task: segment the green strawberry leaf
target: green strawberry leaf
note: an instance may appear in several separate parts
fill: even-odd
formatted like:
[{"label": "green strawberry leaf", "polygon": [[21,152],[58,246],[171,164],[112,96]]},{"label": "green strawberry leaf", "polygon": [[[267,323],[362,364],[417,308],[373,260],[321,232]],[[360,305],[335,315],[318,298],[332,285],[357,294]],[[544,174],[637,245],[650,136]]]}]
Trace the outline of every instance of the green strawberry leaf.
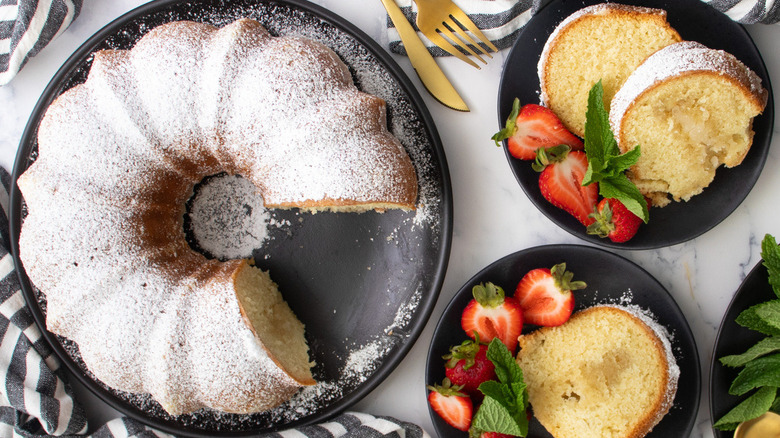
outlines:
[{"label": "green strawberry leaf", "polygon": [[491,139],[493,139],[496,145],[500,147],[501,145],[499,142],[508,138],[512,136],[516,129],[516,120],[519,114],[521,105],[519,99],[515,97],[513,104],[512,109],[503,128],[492,136]]},{"label": "green strawberry leaf", "polygon": [[773,387],[763,387],[735,407],[716,422],[713,427],[717,429],[727,431],[736,429],[738,424],[758,417],[769,410],[776,398],[777,388]]}]

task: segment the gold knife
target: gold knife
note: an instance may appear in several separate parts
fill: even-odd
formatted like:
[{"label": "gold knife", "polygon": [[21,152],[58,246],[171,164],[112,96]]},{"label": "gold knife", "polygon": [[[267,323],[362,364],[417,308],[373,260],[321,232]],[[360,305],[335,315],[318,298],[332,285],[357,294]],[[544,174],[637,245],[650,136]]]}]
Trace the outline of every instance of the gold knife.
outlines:
[{"label": "gold knife", "polygon": [[412,26],[394,0],[381,0],[400,36],[412,65],[425,87],[433,97],[446,106],[461,111],[470,111],[467,106],[435,61],[433,57],[415,32]]}]

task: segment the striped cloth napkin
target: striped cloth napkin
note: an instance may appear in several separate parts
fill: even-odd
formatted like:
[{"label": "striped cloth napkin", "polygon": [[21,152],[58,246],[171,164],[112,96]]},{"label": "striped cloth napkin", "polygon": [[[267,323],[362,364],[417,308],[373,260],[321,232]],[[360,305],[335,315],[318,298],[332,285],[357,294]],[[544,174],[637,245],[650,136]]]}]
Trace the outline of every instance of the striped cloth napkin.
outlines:
[{"label": "striped cloth napkin", "polygon": [[[485,35],[498,49],[510,48],[522,28],[539,8],[550,0],[453,0],[471,19]],[[780,21],[780,0],[702,0],[741,24],[773,24]],[[387,20],[389,47],[391,52],[406,55],[399,35],[389,16]],[[411,0],[395,0],[409,21],[416,27],[417,5]],[[433,56],[452,56],[433,44],[418,30],[419,36]]]},{"label": "striped cloth napkin", "polygon": [[29,58],[36,55],[52,40],[65,31],[71,23],[79,14],[82,4],[82,0],[0,0],[0,86],[7,84],[27,62]]},{"label": "striped cloth napkin", "polygon": [[[7,171],[0,168],[0,254],[0,383],[5,382],[0,388],[0,438],[27,438],[57,436],[85,436],[88,431],[87,417],[68,384],[65,370],[36,325],[23,297],[11,254],[7,251],[9,239],[9,227],[7,216],[9,206],[8,195],[11,179]],[[389,417],[377,417],[363,413],[347,412],[326,423],[302,427],[278,433],[266,434],[261,438],[334,438],[338,437],[351,438],[429,438],[428,434],[419,426]],[[89,436],[96,438],[171,438],[171,435],[152,429],[135,420],[125,417],[112,420],[98,428]]]}]

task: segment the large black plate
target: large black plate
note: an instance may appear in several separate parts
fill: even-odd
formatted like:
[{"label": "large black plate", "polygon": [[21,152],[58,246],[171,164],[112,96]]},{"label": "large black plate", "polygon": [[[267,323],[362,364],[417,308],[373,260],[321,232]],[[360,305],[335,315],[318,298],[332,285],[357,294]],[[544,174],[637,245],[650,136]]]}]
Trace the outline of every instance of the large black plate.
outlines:
[{"label": "large black plate", "polygon": [[[760,175],[770,146],[774,119],[774,106],[770,81],[765,65],[754,43],[743,27],[701,0],[629,0],[622,3],[661,8],[668,11],[668,21],[680,34],[683,39],[701,42],[711,48],[725,50],[733,54],[761,77],[764,87],[769,90],[769,101],[763,114],[755,118],[753,127],[755,134],[752,148],[741,165],[731,169],[719,168],[712,184],[701,194],[686,202],[675,202],[663,208],[651,208],[649,223],[641,227],[637,235],[627,243],[617,244],[609,240],[586,234],[584,227],[573,217],[553,206],[541,196],[538,186],[538,173],[531,169],[530,164],[507,155],[510,167],[524,191],[539,210],[558,225],[575,236],[603,246],[628,249],[648,249],[674,245],[696,237],[716,226],[737,208],[750,191]],[[546,40],[561,20],[582,7],[601,2],[601,0],[553,0],[533,17],[526,26],[508,55],[503,71],[498,96],[498,123],[502,127],[511,110],[513,100],[517,97],[523,103],[539,103],[539,86],[537,63]]]},{"label": "large black plate", "polygon": [[[44,330],[47,339],[75,377],[114,408],[161,430],[178,435],[249,435],[321,421],[354,404],[386,378],[407,353],[427,322],[443,281],[450,250],[452,219],[451,190],[447,165],[437,131],[423,101],[408,78],[387,53],[369,37],[342,18],[322,8],[300,0],[202,0],[190,1],[164,0],[144,5],[117,19],[88,40],[57,73],[39,101],[24,132],[14,170],[14,182],[36,156],[36,130],[45,109],[63,91],[85,80],[91,61],[91,53],[99,49],[128,49],[149,29],[169,21],[188,19],[223,25],[243,16],[259,20],[274,34],[298,34],[317,39],[334,49],[348,65],[359,88],[383,98],[388,102],[388,124],[410,153],[420,179],[420,197],[418,213],[393,211],[355,215],[343,214],[302,214],[295,211],[272,212],[275,221],[291,225],[273,230],[272,239],[254,255],[260,266],[269,270],[295,312],[306,325],[317,379],[323,383],[291,403],[263,414],[235,415],[206,411],[171,418],[151,399],[114,391],[97,381],[81,363],[77,348],[71,343]],[[18,237],[24,214],[22,196],[14,185],[11,203],[12,248],[25,295],[40,327],[45,328],[45,295],[33,289],[18,258]],[[350,360],[350,353],[373,353],[371,362]]]},{"label": "large black plate", "polygon": [[[729,394],[728,390],[732,382],[742,368],[731,368],[723,366],[718,359],[728,355],[743,353],[751,346],[766,336],[758,332],[746,328],[736,323],[736,318],[741,312],[754,305],[777,298],[768,282],[768,271],[761,260],[747,276],[737,290],[729,305],[720,325],[711,361],[709,389],[710,403],[710,417],[713,424],[748,396],[739,397]],[[733,432],[725,432],[712,428],[715,438],[729,438],[733,437]]]},{"label": "large black plate", "polygon": [[[652,313],[658,322],[672,334],[672,349],[681,372],[674,404],[670,411],[647,437],[651,438],[688,437],[695,423],[700,397],[701,381],[698,352],[690,327],[677,304],[665,288],[646,271],[631,261],[602,249],[578,245],[547,245],[519,251],[496,261],[482,270],[469,280],[456,294],[444,311],[436,327],[428,353],[426,369],[426,385],[440,383],[444,377],[444,363],[442,356],[448,352],[450,346],[459,344],[467,338],[460,326],[460,318],[463,310],[472,297],[472,286],[489,281],[498,285],[511,294],[525,273],[539,267],[550,267],[564,261],[568,269],[575,274],[575,279],[585,281],[589,287],[575,292],[575,311],[598,304],[635,305]],[[464,438],[469,434],[457,430],[447,424],[429,407],[430,415],[439,437]],[[552,438],[536,419],[532,419],[528,436],[536,438]]]}]

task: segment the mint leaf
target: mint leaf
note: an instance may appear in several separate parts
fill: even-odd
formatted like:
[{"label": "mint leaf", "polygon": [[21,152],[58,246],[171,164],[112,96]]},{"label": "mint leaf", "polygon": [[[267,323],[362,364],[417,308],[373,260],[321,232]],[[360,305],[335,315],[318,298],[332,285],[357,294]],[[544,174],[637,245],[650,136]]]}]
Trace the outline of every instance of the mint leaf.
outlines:
[{"label": "mint leaf", "polygon": [[644,196],[640,193],[638,189],[625,175],[599,182],[599,191],[601,195],[606,198],[614,198],[619,200],[630,211],[637,216],[643,219],[646,224],[647,220],[643,218],[649,218],[648,204]]},{"label": "mint leaf", "polygon": [[519,424],[511,414],[507,408],[498,401],[490,397],[486,397],[480,406],[472,421],[472,428],[482,431],[502,433],[515,436],[525,436],[528,432],[528,426],[527,421],[524,426]]},{"label": "mint leaf", "polygon": [[506,346],[495,337],[490,343],[487,350],[486,355],[489,360],[494,363],[496,372],[499,382],[506,384],[523,380],[522,371],[516,362],[513,356]]},{"label": "mint leaf", "polygon": [[716,422],[713,427],[720,430],[734,430],[739,423],[753,419],[758,417],[769,410],[776,398],[777,388],[771,387],[763,387],[735,407]]},{"label": "mint leaf", "polygon": [[770,337],[763,339],[743,353],[738,355],[731,355],[723,357],[719,359],[723,365],[731,367],[739,367],[743,366],[750,361],[759,357],[772,353],[780,351],[780,337]]},{"label": "mint leaf", "polygon": [[769,283],[772,287],[776,295],[780,298],[780,249],[774,237],[768,234],[767,233],[762,241],[762,250],[761,255],[763,259],[763,265],[767,268],[769,276]]},{"label": "mint leaf", "polygon": [[772,328],[780,330],[780,300],[772,300],[755,306],[755,311],[756,315]]},{"label": "mint leaf", "polygon": [[742,395],[755,388],[765,386],[780,387],[780,354],[774,354],[774,355],[757,358],[747,363],[744,368],[733,381],[728,393],[734,395]]},{"label": "mint leaf", "polygon": [[627,209],[647,223],[649,219],[649,213],[646,201],[634,184],[625,175],[625,171],[637,162],[641,153],[639,145],[622,154],[609,124],[608,113],[604,106],[603,99],[603,87],[600,80],[591,89],[589,93],[585,127],[584,146],[588,161],[588,168],[582,182],[583,186],[595,183],[599,183],[599,193],[602,197],[616,199],[625,205]]},{"label": "mint leaf", "polygon": [[739,314],[735,320],[738,324],[749,329],[771,336],[776,336],[780,335],[780,329],[772,325],[768,324],[764,318],[757,314],[759,308],[764,302],[744,310]]},{"label": "mint leaf", "polygon": [[521,369],[517,364],[512,354],[500,340],[494,338],[488,346],[486,356],[493,362],[498,380],[483,382],[478,388],[485,396],[472,421],[472,431],[476,436],[481,432],[497,432],[517,436],[526,436],[528,429],[528,420],[527,416],[528,402],[528,396]]}]

